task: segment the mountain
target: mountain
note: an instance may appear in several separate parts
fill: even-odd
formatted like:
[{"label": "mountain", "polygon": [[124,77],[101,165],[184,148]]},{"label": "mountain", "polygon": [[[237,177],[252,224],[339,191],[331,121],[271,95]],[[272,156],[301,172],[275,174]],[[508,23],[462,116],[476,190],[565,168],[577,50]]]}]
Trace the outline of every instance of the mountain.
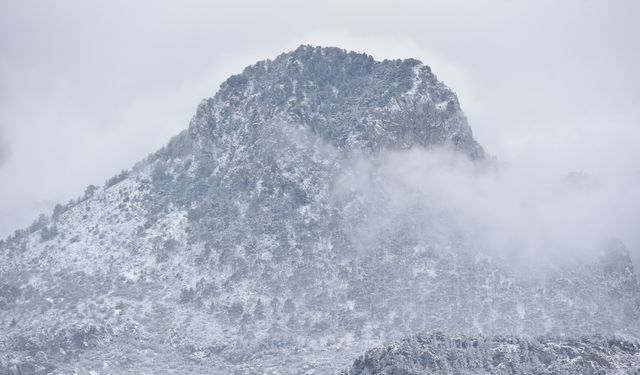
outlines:
[{"label": "mountain", "polygon": [[455,94],[436,78],[429,67],[414,59],[376,61],[370,56],[334,48],[302,46],[273,60],[261,61],[225,81],[213,98],[202,101],[188,128],[147,159],[108,180],[104,187],[89,186],[82,197],[56,209],[0,244],[0,374],[54,373],[203,373],[274,374],[337,373],[368,347],[423,331],[440,330],[454,334],[637,334],[640,299],[635,271],[623,246],[614,242],[595,256],[568,263],[559,262],[543,272],[522,272],[508,260],[479,248],[464,231],[450,229],[446,212],[431,212],[431,201],[399,200],[385,160],[412,155],[413,150],[448,150],[473,165],[490,168],[491,159],[476,142]]},{"label": "mountain", "polygon": [[636,341],[630,341],[619,338],[587,337],[572,339],[547,337],[533,338],[501,337],[488,338],[484,337],[447,336],[443,334],[433,334],[407,338],[384,347],[372,349],[356,360],[350,370],[343,374],[354,375],[377,374],[381,375],[394,374],[419,375],[436,374],[459,374],[463,375],[500,374],[526,375],[530,374],[551,375],[596,374],[637,374],[640,370],[640,344]]}]

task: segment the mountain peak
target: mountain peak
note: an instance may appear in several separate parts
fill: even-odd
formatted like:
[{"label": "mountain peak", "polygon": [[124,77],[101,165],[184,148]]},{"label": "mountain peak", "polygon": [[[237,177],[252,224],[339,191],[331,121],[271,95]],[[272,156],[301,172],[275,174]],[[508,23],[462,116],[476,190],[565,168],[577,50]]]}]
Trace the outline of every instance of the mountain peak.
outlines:
[{"label": "mountain peak", "polygon": [[324,141],[340,149],[379,150],[383,148],[404,149],[416,146],[451,146],[473,157],[482,157],[485,153],[473,138],[472,133],[454,92],[436,78],[429,67],[414,59],[376,61],[372,56],[332,47],[317,47],[302,45],[293,51],[281,54],[274,59],[261,61],[244,69],[242,73],[232,76],[223,83],[214,98],[204,101],[191,126],[191,132],[220,138],[224,132],[235,132],[255,126],[243,126],[239,122],[248,122],[260,127],[283,126],[303,127],[310,130]]}]

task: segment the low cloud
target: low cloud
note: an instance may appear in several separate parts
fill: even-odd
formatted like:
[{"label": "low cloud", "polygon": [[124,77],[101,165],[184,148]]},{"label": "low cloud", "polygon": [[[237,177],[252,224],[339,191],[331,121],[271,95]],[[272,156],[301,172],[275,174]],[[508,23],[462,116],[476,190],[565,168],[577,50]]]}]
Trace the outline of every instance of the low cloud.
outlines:
[{"label": "low cloud", "polygon": [[410,151],[382,153],[372,160],[361,158],[342,175],[335,191],[336,197],[344,202],[351,201],[356,197],[367,219],[353,223],[352,234],[356,243],[361,243],[364,248],[380,242],[381,238],[399,234],[413,242],[433,245],[437,247],[461,245],[464,250],[475,251],[516,260],[525,265],[540,265],[598,254],[604,242],[614,238],[622,240],[632,252],[638,241],[636,223],[640,222],[640,194],[637,189],[640,182],[640,173],[631,171],[603,176],[593,175],[583,171],[568,171],[562,174],[542,169],[523,169],[497,162],[477,163],[447,149],[428,150],[416,149]]}]

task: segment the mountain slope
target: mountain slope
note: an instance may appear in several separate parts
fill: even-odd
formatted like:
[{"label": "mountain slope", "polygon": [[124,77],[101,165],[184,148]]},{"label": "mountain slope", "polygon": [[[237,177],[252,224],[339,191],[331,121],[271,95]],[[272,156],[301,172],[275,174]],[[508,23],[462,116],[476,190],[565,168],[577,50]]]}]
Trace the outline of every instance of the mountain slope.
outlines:
[{"label": "mountain slope", "polygon": [[424,221],[430,202],[412,202],[398,209],[387,204],[394,199],[384,163],[388,157],[408,155],[409,149],[449,149],[471,163],[486,163],[485,153],[474,139],[454,93],[436,78],[429,68],[415,60],[374,61],[370,56],[337,49],[302,46],[296,50],[256,64],[224,82],[215,96],[202,102],[188,128],[132,170],[114,177],[102,188],[88,189],[84,196],[0,244],[0,326],[7,330],[0,340],[0,369],[9,373],[35,371],[130,373],[294,373],[339,371],[367,347],[419,331],[436,329],[457,333],[638,333],[639,296],[635,272],[624,250],[615,246],[597,257],[549,270],[539,277],[523,277],[507,261],[482,252],[465,234],[449,230],[448,222],[438,214]]}]

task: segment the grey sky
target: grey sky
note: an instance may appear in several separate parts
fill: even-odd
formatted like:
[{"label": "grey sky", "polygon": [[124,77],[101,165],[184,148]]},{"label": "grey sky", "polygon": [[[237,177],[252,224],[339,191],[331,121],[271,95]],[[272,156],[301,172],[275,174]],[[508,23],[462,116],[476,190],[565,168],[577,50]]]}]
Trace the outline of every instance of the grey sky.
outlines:
[{"label": "grey sky", "polygon": [[28,224],[41,212],[50,213],[54,204],[79,196],[89,183],[100,184],[121,169],[130,167],[186,127],[200,99],[213,95],[223,79],[259,59],[271,58],[300,44],[332,45],[372,54],[376,58],[416,57],[432,67],[437,75],[457,92],[477,139],[491,153],[519,168],[541,168],[560,173],[578,169],[598,175],[614,173],[640,173],[640,56],[638,45],[640,1],[544,1],[319,1],[315,2],[289,1],[54,1],[7,0],[0,2],[0,238]]}]

